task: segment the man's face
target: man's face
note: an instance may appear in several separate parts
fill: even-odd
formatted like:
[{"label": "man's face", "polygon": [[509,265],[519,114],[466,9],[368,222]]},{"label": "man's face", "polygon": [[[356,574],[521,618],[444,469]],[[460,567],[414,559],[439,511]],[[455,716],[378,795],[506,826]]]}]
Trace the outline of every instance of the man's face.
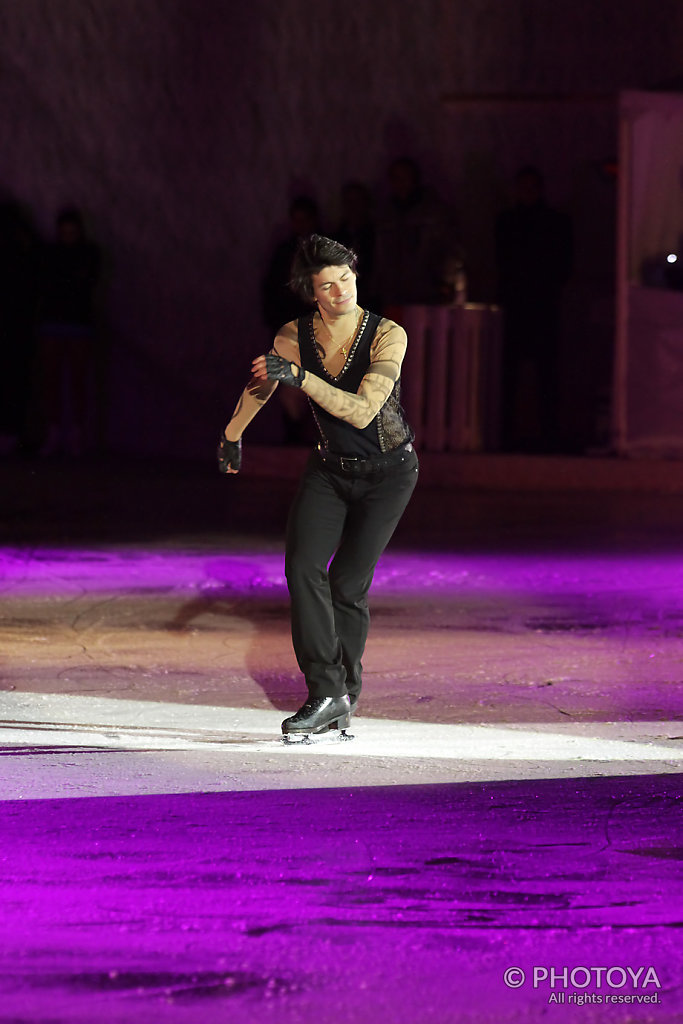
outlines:
[{"label": "man's face", "polygon": [[312,282],[314,297],[320,308],[327,316],[336,318],[354,310],[357,303],[356,276],[348,265],[327,267],[312,276]]}]

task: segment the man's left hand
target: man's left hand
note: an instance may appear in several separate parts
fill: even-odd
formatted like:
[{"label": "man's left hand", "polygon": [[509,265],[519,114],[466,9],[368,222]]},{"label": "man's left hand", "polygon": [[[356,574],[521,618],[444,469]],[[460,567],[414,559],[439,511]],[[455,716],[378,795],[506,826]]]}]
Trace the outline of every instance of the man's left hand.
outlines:
[{"label": "man's left hand", "polygon": [[258,357],[253,361],[252,372],[257,379],[275,381],[300,388],[306,372],[297,364],[272,353],[267,355]]}]

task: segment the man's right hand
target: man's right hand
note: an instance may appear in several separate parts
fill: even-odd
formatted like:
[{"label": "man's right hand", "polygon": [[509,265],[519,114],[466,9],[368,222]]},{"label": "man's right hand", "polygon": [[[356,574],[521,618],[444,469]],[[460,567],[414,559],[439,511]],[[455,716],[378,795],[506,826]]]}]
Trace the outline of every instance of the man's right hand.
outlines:
[{"label": "man's right hand", "polygon": [[242,443],[241,439],[234,442],[228,440],[222,433],[217,450],[218,465],[220,473],[233,474],[238,473],[241,467],[242,459]]}]

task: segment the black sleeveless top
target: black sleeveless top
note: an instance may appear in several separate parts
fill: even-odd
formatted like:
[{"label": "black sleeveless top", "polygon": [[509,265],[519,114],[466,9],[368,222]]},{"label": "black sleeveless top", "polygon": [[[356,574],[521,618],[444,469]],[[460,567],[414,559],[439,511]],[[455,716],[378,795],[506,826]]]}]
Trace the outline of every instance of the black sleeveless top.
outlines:
[{"label": "black sleeveless top", "polygon": [[[400,376],[389,397],[368,426],[360,429],[330,414],[310,398],[309,399],[324,448],[336,454],[366,458],[395,449],[413,439],[414,435],[407,423],[400,402]],[[362,380],[370,366],[370,353],[372,342],[382,317],[365,310],[363,320],[358,330],[343,368],[335,378],[326,370],[318,351],[314,332],[313,313],[298,319],[298,341],[302,368],[314,374],[333,386],[349,393],[357,393]]]}]

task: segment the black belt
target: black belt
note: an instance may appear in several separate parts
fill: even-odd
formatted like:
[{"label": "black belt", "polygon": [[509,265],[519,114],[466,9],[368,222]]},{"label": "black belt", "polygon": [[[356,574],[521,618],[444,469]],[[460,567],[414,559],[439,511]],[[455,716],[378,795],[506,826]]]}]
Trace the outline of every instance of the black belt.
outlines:
[{"label": "black belt", "polygon": [[399,464],[414,450],[412,443],[409,442],[392,451],[368,458],[363,458],[352,456],[341,456],[318,446],[315,450],[316,455],[325,463],[326,467],[354,475],[365,475],[374,473],[388,467]]}]

